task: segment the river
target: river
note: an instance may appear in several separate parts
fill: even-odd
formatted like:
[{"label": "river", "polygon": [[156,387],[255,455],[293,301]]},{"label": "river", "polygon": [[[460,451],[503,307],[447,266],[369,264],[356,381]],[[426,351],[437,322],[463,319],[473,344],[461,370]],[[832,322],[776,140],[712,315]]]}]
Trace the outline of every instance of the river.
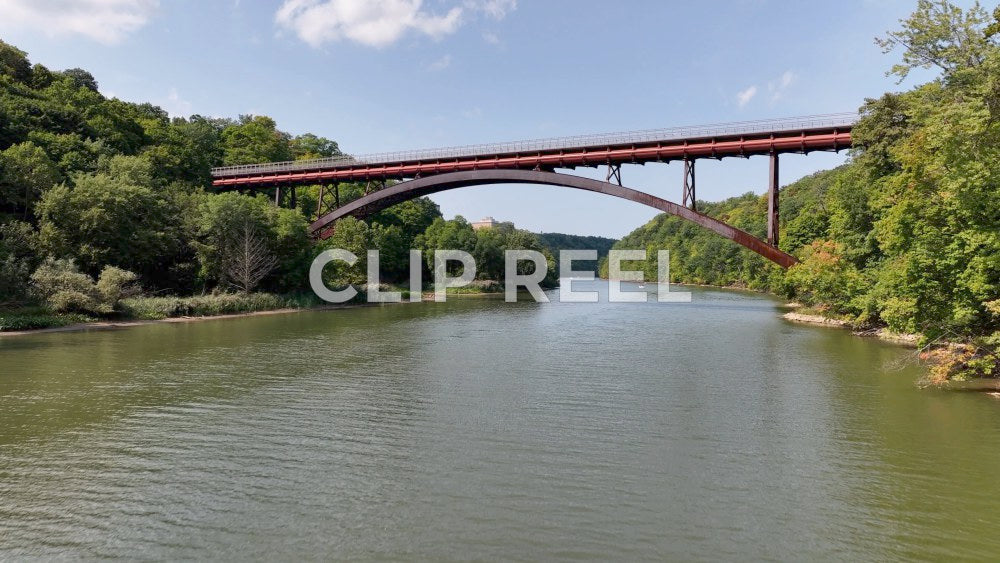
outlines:
[{"label": "river", "polygon": [[794,325],[780,319],[779,301],[748,293],[695,288],[692,304],[505,302],[482,298],[174,324],[155,324],[126,329],[0,338],[0,558],[32,556],[227,559],[527,560],[912,559],[991,558],[1000,553],[1000,402],[988,395],[916,389],[920,368],[907,361],[912,351],[833,329]]}]

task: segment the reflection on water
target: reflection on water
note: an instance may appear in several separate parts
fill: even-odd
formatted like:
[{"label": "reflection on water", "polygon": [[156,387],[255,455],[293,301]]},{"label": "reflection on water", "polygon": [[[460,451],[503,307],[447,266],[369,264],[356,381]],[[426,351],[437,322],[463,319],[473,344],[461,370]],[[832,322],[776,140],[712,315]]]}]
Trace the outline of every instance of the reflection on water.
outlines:
[{"label": "reflection on water", "polygon": [[223,558],[527,559],[918,558],[989,557],[999,552],[1000,404],[983,395],[916,390],[917,367],[897,367],[908,351],[834,330],[790,325],[779,318],[773,300],[743,293],[696,289],[693,304],[513,304],[481,299],[140,327],[121,331],[53,334],[0,339],[0,556]]}]

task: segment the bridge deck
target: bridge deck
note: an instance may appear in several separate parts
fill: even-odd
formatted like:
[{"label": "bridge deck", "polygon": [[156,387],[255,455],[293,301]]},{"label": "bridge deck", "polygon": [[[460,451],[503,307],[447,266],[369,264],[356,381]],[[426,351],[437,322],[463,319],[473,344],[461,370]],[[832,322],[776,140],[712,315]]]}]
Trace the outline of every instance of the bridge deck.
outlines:
[{"label": "bridge deck", "polygon": [[570,137],[356,156],[342,156],[312,160],[232,166],[212,169],[214,187],[251,187],[304,185],[328,182],[401,179],[448,172],[487,169],[550,169],[705,158],[744,157],[760,154],[838,150],[851,147],[851,129],[858,116],[852,113],[811,116],[783,119],[673,128],[601,135]]}]

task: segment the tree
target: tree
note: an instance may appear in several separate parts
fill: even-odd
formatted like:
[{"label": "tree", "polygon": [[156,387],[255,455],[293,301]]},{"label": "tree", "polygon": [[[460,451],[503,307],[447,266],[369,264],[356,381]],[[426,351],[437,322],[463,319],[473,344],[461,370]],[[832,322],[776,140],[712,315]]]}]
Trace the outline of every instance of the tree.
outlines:
[{"label": "tree", "polygon": [[26,53],[7,43],[0,41],[0,75],[4,75],[9,76],[15,80],[21,82],[28,82],[31,77],[31,66],[26,56]]},{"label": "tree", "polygon": [[143,153],[151,160],[158,176],[169,181],[180,181],[203,186],[211,182],[211,168],[222,163],[223,153],[220,141],[220,134],[224,125],[215,120],[193,115],[190,120],[181,118],[169,119],[164,115],[139,120],[151,143],[143,149]]},{"label": "tree", "polygon": [[990,39],[986,34],[984,26],[988,20],[988,15],[977,2],[968,11],[964,11],[947,0],[919,0],[916,11],[905,20],[901,20],[902,29],[887,33],[884,38],[876,38],[876,43],[886,54],[899,47],[903,49],[903,63],[894,65],[887,74],[897,75],[902,82],[912,69],[938,67],[948,77],[958,70],[978,67],[984,60],[990,44]]},{"label": "tree", "polygon": [[408,279],[409,271],[409,245],[402,229],[395,225],[385,226],[374,222],[370,228],[371,246],[379,251],[380,278],[389,281],[398,281]]},{"label": "tree", "polygon": [[109,156],[109,150],[102,142],[85,139],[77,133],[68,133],[60,134],[42,130],[34,130],[27,134],[28,141],[40,146],[53,161],[64,176],[68,177],[77,172],[92,172],[96,171],[98,159],[101,155]]},{"label": "tree", "polygon": [[251,293],[265,277],[271,274],[278,265],[278,259],[270,250],[264,237],[257,231],[257,227],[253,222],[248,220],[242,224],[233,239],[237,247],[228,250],[226,254],[228,262],[225,267],[225,271],[228,282],[245,293]]},{"label": "tree", "polygon": [[833,306],[836,312],[858,314],[861,310],[855,300],[864,292],[865,282],[860,272],[848,261],[844,259],[842,246],[832,241],[817,241],[803,248],[802,262],[792,267],[788,272],[787,279],[797,298],[814,305],[824,304]]},{"label": "tree", "polygon": [[61,73],[71,79],[76,87],[81,88],[85,88],[94,92],[98,92],[98,83],[91,73],[82,69],[76,68],[72,68],[64,71]]},{"label": "tree", "polygon": [[313,159],[336,156],[342,154],[337,143],[323,137],[319,137],[310,133],[306,133],[292,138],[289,142],[289,147],[294,160]]},{"label": "tree", "polygon": [[[418,236],[414,242],[415,246],[423,250],[425,261],[429,269],[433,270],[434,264],[434,250],[439,249],[459,250],[474,253],[477,240],[475,232],[467,221],[461,216],[457,216],[452,220],[446,220],[439,217],[435,219],[422,235]],[[455,274],[456,264],[449,264],[450,274]]]},{"label": "tree", "polygon": [[51,188],[62,179],[57,167],[43,150],[32,142],[28,141],[10,147],[0,153],[0,204],[13,210],[20,209],[23,218],[28,219],[36,201],[42,193]]},{"label": "tree", "polygon": [[394,225],[400,228],[409,244],[419,235],[425,232],[435,219],[441,217],[440,207],[427,197],[421,197],[396,204],[376,214],[371,218],[371,222],[388,226]]},{"label": "tree", "polygon": [[50,254],[60,257],[76,257],[85,272],[96,274],[107,264],[137,272],[152,285],[159,287],[172,285],[171,268],[177,261],[185,258],[187,236],[182,206],[178,197],[170,191],[155,187],[149,162],[141,157],[117,156],[109,160],[104,171],[77,176],[74,188],[61,184],[46,192],[38,205],[38,213],[42,248]]},{"label": "tree", "polygon": [[[268,281],[273,288],[285,290],[302,288],[308,270],[309,244],[305,219],[295,210],[277,208],[264,197],[251,197],[232,192],[200,196],[195,212],[196,232],[192,243],[200,265],[199,276],[204,284],[224,287],[231,284],[230,267],[239,261],[248,267],[254,265],[244,259],[248,250],[248,237],[259,239],[270,255],[276,258],[277,264],[252,286]],[[257,266],[270,261],[259,260]],[[252,278],[243,275],[244,282]]]},{"label": "tree", "polygon": [[261,116],[242,115],[237,123],[232,124],[224,128],[221,133],[221,139],[223,150],[223,164],[228,165],[250,164],[264,162],[286,161],[292,159],[292,153],[289,144],[289,134],[277,130],[275,121],[269,117]]},{"label": "tree", "polygon": [[321,249],[342,249],[353,253],[358,259],[355,265],[351,266],[338,262],[325,267],[324,279],[332,285],[341,286],[351,284],[359,286],[367,282],[367,250],[372,247],[371,230],[365,222],[353,217],[346,217],[337,221],[333,234],[321,244]]},{"label": "tree", "polygon": [[30,274],[38,265],[38,240],[37,233],[30,224],[17,221],[12,221],[0,224],[0,305],[22,302],[28,298],[28,283]]},{"label": "tree", "polygon": [[496,280],[504,280],[504,268],[505,264],[504,253],[506,246],[506,229],[499,226],[492,228],[482,229],[475,231],[476,241],[473,252],[477,268],[477,276],[483,279]]}]

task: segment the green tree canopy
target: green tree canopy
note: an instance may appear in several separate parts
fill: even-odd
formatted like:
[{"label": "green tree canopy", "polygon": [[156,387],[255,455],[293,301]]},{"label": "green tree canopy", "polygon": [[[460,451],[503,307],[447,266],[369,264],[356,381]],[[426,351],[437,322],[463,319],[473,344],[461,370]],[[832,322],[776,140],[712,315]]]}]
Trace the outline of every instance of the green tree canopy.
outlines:
[{"label": "green tree canopy", "polygon": [[223,150],[223,164],[228,165],[248,164],[292,160],[292,153],[289,144],[289,135],[278,130],[274,119],[264,116],[241,115],[237,123],[230,124],[221,131],[221,139]]},{"label": "green tree canopy", "polygon": [[990,18],[977,1],[967,12],[947,0],[918,0],[917,10],[901,22],[901,29],[887,33],[885,37],[876,39],[876,43],[887,53],[898,48],[903,48],[902,63],[893,66],[889,73],[905,79],[913,68],[925,68],[938,67],[948,77],[960,69],[972,69],[983,63],[991,46],[985,27]]},{"label": "green tree canopy", "polygon": [[86,274],[95,275],[107,264],[139,273],[144,280],[161,280],[165,279],[164,264],[173,264],[187,247],[181,203],[169,193],[154,187],[150,162],[142,157],[117,156],[110,159],[106,171],[76,176],[74,187],[63,184],[46,191],[38,206],[42,249],[56,257],[76,257]]},{"label": "green tree canopy", "polygon": [[25,219],[33,216],[33,208],[40,195],[62,180],[59,169],[42,148],[29,141],[11,146],[0,153],[0,202],[7,210],[18,213]]}]

